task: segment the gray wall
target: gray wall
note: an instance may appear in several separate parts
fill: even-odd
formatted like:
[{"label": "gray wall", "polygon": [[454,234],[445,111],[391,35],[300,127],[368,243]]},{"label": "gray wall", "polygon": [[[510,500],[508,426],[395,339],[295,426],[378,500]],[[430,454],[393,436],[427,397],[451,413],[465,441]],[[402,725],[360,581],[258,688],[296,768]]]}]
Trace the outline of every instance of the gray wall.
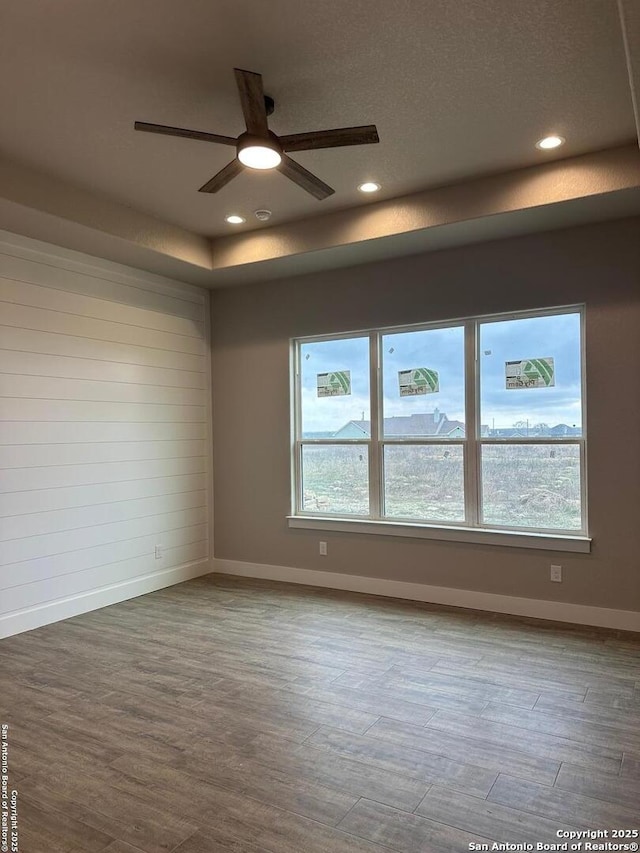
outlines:
[{"label": "gray wall", "polygon": [[[342,573],[640,611],[640,257],[640,219],[629,219],[438,252],[346,269],[214,292],[212,304],[214,422],[215,556],[219,558]],[[290,501],[289,341],[290,337],[573,303],[587,303],[587,368],[589,517],[594,544],[591,555],[560,554],[533,550],[287,529]],[[550,584],[549,563],[564,565],[564,583]],[[329,541],[329,557],[318,556],[318,539]]]}]

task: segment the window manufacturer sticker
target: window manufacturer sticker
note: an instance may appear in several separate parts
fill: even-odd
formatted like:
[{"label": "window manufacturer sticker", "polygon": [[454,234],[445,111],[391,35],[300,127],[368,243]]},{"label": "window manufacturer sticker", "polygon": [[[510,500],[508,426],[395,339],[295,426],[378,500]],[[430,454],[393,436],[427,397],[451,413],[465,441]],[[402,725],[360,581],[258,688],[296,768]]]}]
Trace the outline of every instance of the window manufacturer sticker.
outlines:
[{"label": "window manufacturer sticker", "polygon": [[439,392],[439,375],[437,371],[423,367],[406,370],[398,371],[399,393],[400,397],[407,397]]},{"label": "window manufacturer sticker", "polygon": [[551,387],[555,386],[555,375],[554,360],[551,356],[547,358],[536,358],[505,362],[505,386],[507,390]]},{"label": "window manufacturer sticker", "polygon": [[351,378],[349,370],[344,370],[317,374],[317,398],[351,395]]}]

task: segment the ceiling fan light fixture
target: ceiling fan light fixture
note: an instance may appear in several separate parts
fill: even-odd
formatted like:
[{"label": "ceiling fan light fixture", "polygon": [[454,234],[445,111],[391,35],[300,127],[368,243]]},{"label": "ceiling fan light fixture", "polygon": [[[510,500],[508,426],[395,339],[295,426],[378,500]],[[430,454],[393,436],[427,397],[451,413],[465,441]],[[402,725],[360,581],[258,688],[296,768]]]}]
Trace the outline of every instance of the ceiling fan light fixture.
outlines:
[{"label": "ceiling fan light fixture", "polygon": [[244,165],[250,168],[258,170],[268,170],[276,168],[282,162],[282,155],[280,147],[276,139],[265,139],[244,134],[238,139],[237,156],[239,161]]},{"label": "ceiling fan light fixture", "polygon": [[374,193],[380,190],[381,186],[379,183],[371,181],[367,181],[358,185],[358,191],[365,193]]},{"label": "ceiling fan light fixture", "polygon": [[246,131],[236,138],[203,131],[139,121],[133,122],[135,130],[221,144],[235,147],[236,156],[199,188],[198,192],[211,194],[216,193],[241,174],[244,166],[256,170],[268,171],[277,168],[282,175],[318,200],[322,200],[335,193],[334,189],[289,156],[291,152],[376,143],[380,142],[376,125],[336,128],[277,136],[269,129],[268,116],[273,113],[274,103],[272,98],[264,93],[262,77],[259,73],[236,68],[234,70]]},{"label": "ceiling fan light fixture", "polygon": [[543,138],[539,140],[536,144],[536,148],[543,150],[550,150],[561,146],[566,141],[563,137],[554,134]]}]

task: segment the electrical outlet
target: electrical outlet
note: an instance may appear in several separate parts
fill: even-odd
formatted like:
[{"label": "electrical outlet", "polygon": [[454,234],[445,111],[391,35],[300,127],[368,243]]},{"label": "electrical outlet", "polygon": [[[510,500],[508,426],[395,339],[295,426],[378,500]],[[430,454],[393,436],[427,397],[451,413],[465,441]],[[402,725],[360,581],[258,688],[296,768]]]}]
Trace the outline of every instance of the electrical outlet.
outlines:
[{"label": "electrical outlet", "polygon": [[159,544],[156,544],[155,547],[154,551],[155,559],[161,559],[163,555],[163,546]]},{"label": "electrical outlet", "polygon": [[327,556],[327,542],[325,541],[320,541],[319,544],[319,551],[320,555],[325,556]]},{"label": "electrical outlet", "polygon": [[550,580],[553,582],[562,582],[562,566],[556,565],[550,565]]}]

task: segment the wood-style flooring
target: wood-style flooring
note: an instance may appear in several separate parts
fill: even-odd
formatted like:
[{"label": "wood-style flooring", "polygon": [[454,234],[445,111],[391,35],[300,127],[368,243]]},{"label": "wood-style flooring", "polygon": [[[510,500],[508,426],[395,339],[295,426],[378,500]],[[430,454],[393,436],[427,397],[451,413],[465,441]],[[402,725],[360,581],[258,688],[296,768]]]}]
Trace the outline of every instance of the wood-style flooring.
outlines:
[{"label": "wood-style flooring", "polygon": [[420,853],[469,850],[471,842],[559,842],[559,830],[640,828],[640,637],[290,585],[211,575],[24,634],[0,642],[0,720],[9,724],[9,784],[19,792],[20,853],[224,853]]}]

